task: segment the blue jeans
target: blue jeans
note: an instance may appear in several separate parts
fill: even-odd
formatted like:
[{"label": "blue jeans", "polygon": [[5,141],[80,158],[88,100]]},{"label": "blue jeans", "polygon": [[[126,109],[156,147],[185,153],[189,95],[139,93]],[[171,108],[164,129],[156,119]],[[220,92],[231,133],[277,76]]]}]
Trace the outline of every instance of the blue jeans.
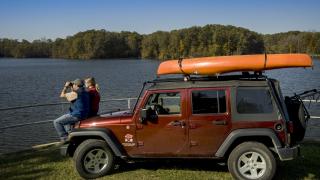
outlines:
[{"label": "blue jeans", "polygon": [[65,114],[53,121],[54,126],[60,138],[63,139],[67,137],[68,135],[68,133],[66,127],[70,127],[70,125],[75,123],[79,121],[79,118],[73,116],[69,114]]}]

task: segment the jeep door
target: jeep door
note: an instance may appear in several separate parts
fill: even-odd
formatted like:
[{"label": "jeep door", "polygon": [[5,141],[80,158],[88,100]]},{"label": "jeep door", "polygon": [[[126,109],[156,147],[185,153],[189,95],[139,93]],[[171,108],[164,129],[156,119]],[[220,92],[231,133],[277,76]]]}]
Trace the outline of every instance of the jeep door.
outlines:
[{"label": "jeep door", "polygon": [[197,88],[195,89],[190,89],[188,93],[189,102],[188,106],[189,112],[189,144],[190,148],[189,151],[190,155],[205,156],[213,156],[222,143],[226,137],[229,130],[231,126],[230,121],[230,111],[229,96],[230,92],[229,88]]},{"label": "jeep door", "polygon": [[186,119],[185,109],[186,105],[184,102],[185,96],[185,90],[163,90],[159,91],[148,91],[142,103],[141,108],[147,110],[148,114],[148,118],[141,123],[138,119],[136,119],[137,127],[136,133],[137,139],[137,151],[133,153],[137,155],[155,157],[178,156],[185,153],[187,140]]}]

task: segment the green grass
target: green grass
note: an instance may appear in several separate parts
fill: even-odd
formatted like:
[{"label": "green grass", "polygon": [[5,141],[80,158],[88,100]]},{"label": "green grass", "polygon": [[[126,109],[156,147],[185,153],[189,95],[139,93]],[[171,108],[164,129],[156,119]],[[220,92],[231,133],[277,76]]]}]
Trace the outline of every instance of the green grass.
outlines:
[{"label": "green grass", "polygon": [[[10,154],[0,156],[0,179],[47,179],[81,179],[74,168],[72,159],[60,156],[58,147],[50,147],[36,150],[33,150]],[[131,164],[125,164],[116,169],[113,174],[106,176],[100,179],[137,179],[141,180],[158,179],[232,179],[230,173],[228,173],[227,167],[222,165],[218,165],[217,161],[207,160],[167,160],[163,161],[142,162]],[[302,145],[302,153],[303,157],[298,158],[292,161],[283,162],[279,162],[275,179],[320,179],[320,143],[306,143]]]}]

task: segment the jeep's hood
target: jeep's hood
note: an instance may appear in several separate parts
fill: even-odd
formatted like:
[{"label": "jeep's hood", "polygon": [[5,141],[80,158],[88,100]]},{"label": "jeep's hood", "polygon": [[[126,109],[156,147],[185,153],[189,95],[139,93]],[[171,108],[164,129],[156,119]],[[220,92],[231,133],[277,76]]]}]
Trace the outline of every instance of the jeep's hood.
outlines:
[{"label": "jeep's hood", "polygon": [[106,126],[104,125],[120,124],[122,119],[126,119],[130,118],[131,120],[132,112],[129,110],[125,110],[127,111],[119,111],[107,113],[101,114],[100,116],[94,117],[81,121],[80,126],[80,128],[101,127]]},{"label": "jeep's hood", "polygon": [[131,115],[133,113],[129,110],[124,110],[126,111],[119,111],[107,113],[101,114],[100,117],[118,117]]}]

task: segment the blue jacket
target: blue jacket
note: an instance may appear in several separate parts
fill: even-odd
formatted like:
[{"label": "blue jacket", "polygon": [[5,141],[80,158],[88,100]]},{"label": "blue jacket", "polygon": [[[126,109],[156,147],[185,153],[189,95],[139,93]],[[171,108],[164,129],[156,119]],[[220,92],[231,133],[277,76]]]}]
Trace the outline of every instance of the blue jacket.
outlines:
[{"label": "blue jacket", "polygon": [[76,100],[72,101],[71,104],[70,109],[69,107],[70,113],[71,115],[76,117],[80,119],[85,119],[88,117],[89,113],[89,95],[87,91],[82,87],[76,91],[77,95],[78,96]]}]

